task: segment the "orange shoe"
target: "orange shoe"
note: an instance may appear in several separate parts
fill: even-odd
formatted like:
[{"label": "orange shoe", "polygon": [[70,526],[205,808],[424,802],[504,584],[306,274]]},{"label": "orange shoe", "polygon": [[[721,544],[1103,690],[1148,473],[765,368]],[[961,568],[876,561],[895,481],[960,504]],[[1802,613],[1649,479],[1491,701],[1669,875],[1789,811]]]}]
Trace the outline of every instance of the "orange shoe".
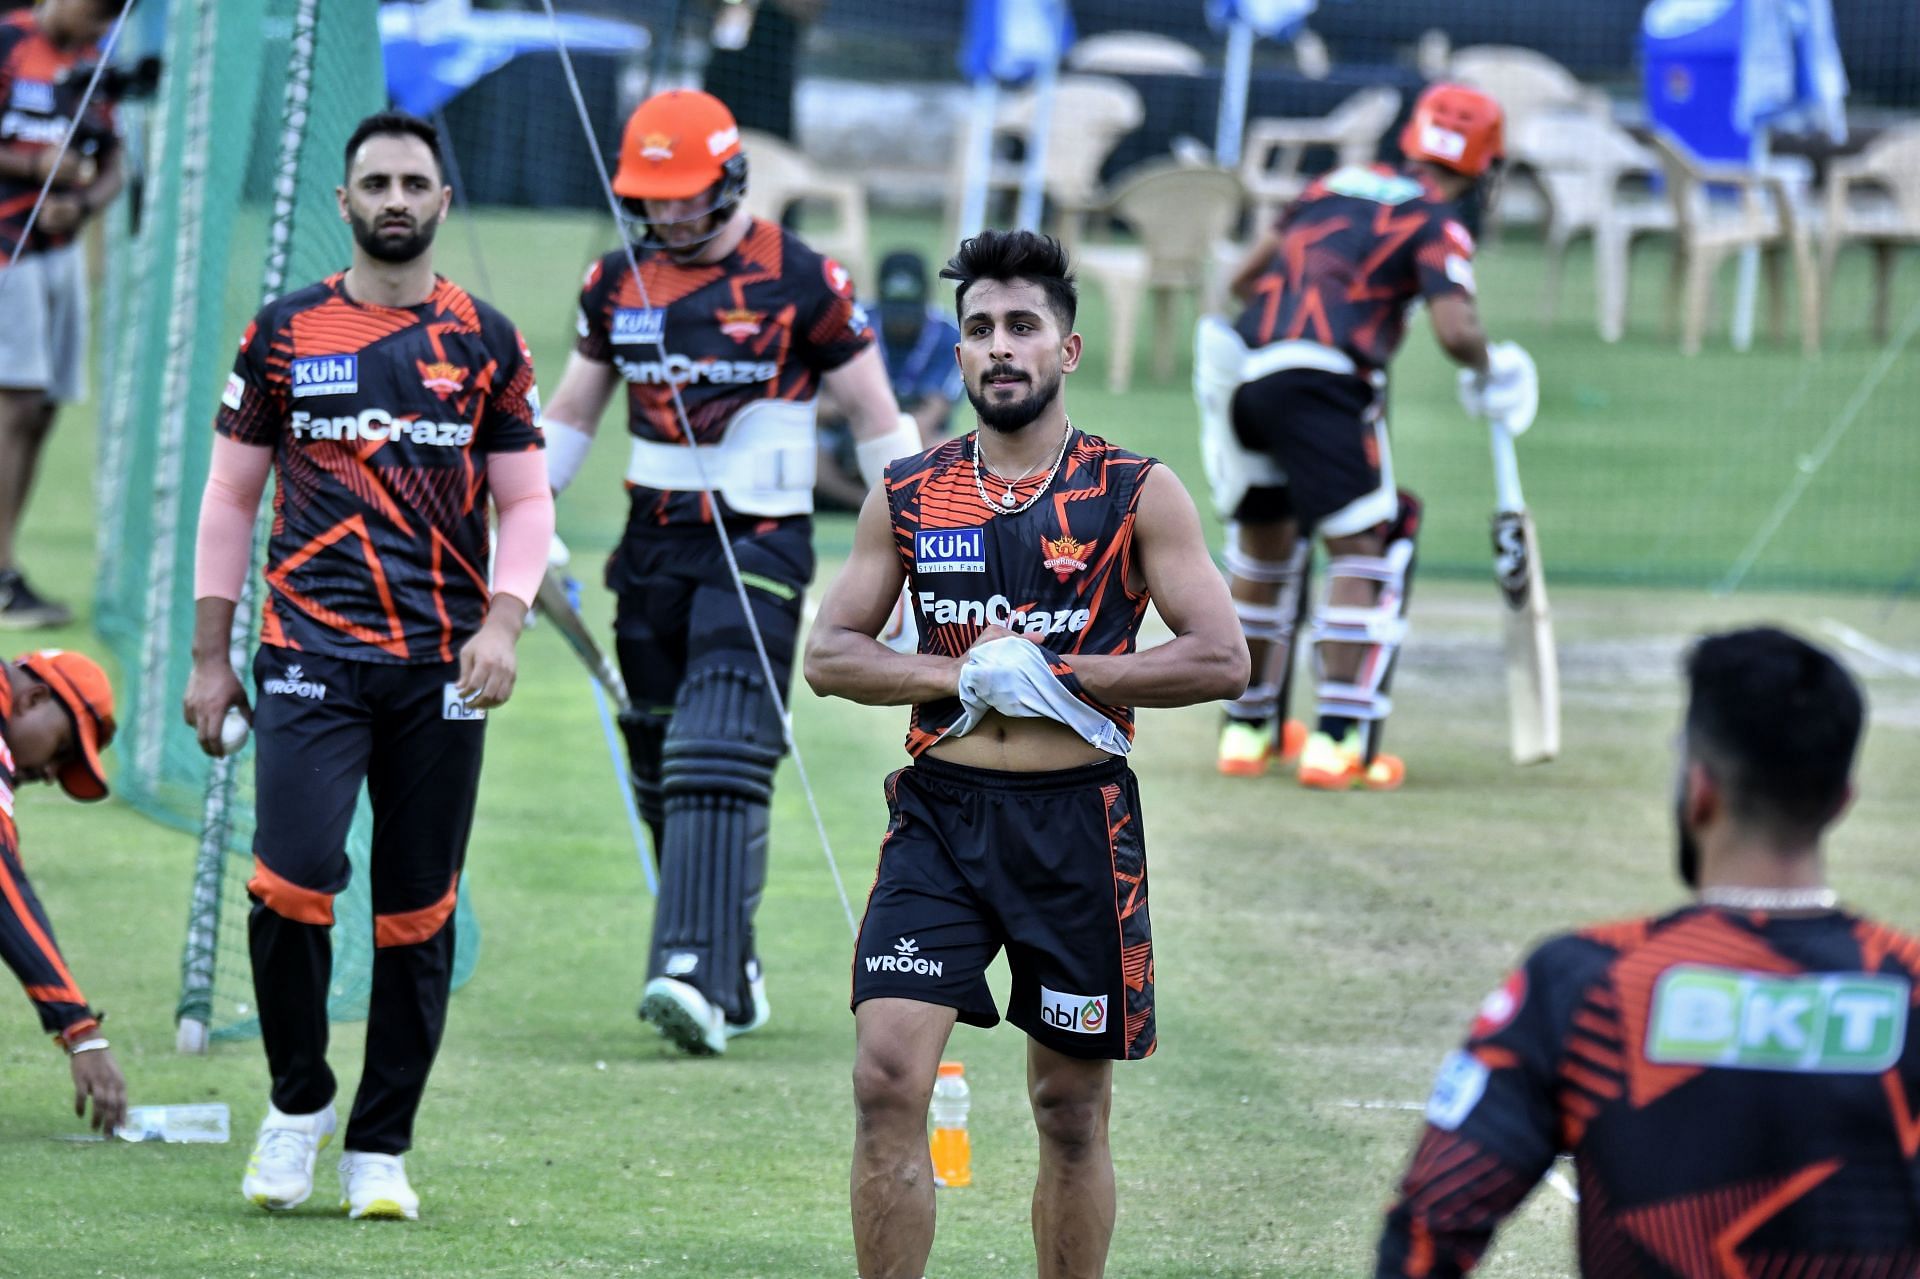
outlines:
[{"label": "orange shoe", "polygon": [[1404,783],[1406,771],[1403,760],[1397,756],[1380,754],[1360,773],[1359,784],[1370,791],[1389,791],[1398,789]]},{"label": "orange shoe", "polygon": [[1360,782],[1360,769],[1356,758],[1326,734],[1312,731],[1307,737],[1300,755],[1298,774],[1300,784],[1309,789],[1334,791],[1350,789]]},{"label": "orange shoe", "polygon": [[1278,760],[1284,766],[1290,766],[1296,763],[1305,745],[1309,731],[1306,725],[1300,721],[1288,719],[1283,722]]},{"label": "orange shoe", "polygon": [[1237,777],[1259,777],[1267,771],[1271,748],[1270,733],[1266,725],[1228,718],[1222,728],[1217,757],[1217,770],[1221,775]]}]

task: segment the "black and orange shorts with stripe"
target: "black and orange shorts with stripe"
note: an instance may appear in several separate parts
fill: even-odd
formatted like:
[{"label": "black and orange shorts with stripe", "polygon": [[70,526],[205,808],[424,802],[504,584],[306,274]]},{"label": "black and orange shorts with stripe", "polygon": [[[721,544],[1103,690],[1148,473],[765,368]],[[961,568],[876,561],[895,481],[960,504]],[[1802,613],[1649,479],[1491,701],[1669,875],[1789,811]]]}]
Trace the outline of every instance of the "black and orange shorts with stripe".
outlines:
[{"label": "black and orange shorts with stripe", "polygon": [[973,769],[923,755],[886,779],[889,823],[856,945],[852,981],[852,1007],[874,998],[902,998],[954,1008],[964,1023],[989,1028],[1001,1019],[986,977],[989,964],[1004,948],[1011,976],[1005,1019],[1045,1046],[1074,1057],[1125,1060],[1148,1057],[1156,1046],[1147,872],[1137,780],[1121,758],[1067,770],[1028,773]]}]

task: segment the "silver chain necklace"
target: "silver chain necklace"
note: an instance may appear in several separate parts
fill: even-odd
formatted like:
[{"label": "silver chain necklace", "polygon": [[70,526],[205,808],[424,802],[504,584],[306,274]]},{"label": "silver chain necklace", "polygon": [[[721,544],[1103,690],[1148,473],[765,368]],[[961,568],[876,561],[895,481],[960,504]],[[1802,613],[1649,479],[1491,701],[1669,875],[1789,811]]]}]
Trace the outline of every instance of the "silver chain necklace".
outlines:
[{"label": "silver chain necklace", "polygon": [[1033,506],[1048,489],[1064,459],[1073,430],[1070,420],[1066,422],[1060,447],[1043,481],[1024,502],[1018,502],[1014,489],[1017,484],[1026,480],[1034,473],[1032,469],[1010,482],[996,475],[995,479],[1005,487],[997,503],[989,495],[983,478],[986,470],[982,463],[979,430],[973,434],[971,457],[974,482],[979,498],[985,506],[1005,514],[1018,514]]},{"label": "silver chain necklace", "polygon": [[1837,893],[1829,888],[1766,889],[1745,887],[1717,886],[1698,890],[1697,899],[1701,904],[1739,910],[1766,911],[1823,910],[1834,908],[1838,900]]}]

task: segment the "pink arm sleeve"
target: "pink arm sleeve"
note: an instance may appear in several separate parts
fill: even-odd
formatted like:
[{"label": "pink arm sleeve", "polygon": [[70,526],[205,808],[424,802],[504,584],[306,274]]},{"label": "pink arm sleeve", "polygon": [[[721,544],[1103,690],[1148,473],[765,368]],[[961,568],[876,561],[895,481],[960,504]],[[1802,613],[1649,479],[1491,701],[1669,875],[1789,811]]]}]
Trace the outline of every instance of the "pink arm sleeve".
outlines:
[{"label": "pink arm sleeve", "polygon": [[240,443],[226,436],[215,436],[210,471],[200,507],[195,558],[195,598],[217,597],[237,602],[251,559],[254,521],[274,456],[271,447]]},{"label": "pink arm sleeve", "polygon": [[487,479],[498,515],[498,531],[492,588],[496,594],[509,594],[530,607],[546,569],[555,526],[554,506],[543,449],[530,449],[511,453],[493,453],[488,456]]}]

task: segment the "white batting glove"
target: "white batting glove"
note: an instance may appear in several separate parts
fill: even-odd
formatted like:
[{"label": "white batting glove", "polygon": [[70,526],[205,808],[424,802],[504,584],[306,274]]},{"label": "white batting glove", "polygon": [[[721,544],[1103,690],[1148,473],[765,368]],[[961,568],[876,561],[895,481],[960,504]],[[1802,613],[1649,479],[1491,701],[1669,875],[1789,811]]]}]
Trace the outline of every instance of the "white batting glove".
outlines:
[{"label": "white batting glove", "polygon": [[1537,369],[1530,355],[1516,343],[1508,341],[1492,344],[1488,349],[1489,369],[1482,392],[1485,415],[1515,436],[1525,432],[1534,422],[1538,410],[1539,388]]},{"label": "white batting glove", "polygon": [[548,555],[548,563],[550,567],[565,568],[570,562],[570,550],[557,533],[551,539]]}]

